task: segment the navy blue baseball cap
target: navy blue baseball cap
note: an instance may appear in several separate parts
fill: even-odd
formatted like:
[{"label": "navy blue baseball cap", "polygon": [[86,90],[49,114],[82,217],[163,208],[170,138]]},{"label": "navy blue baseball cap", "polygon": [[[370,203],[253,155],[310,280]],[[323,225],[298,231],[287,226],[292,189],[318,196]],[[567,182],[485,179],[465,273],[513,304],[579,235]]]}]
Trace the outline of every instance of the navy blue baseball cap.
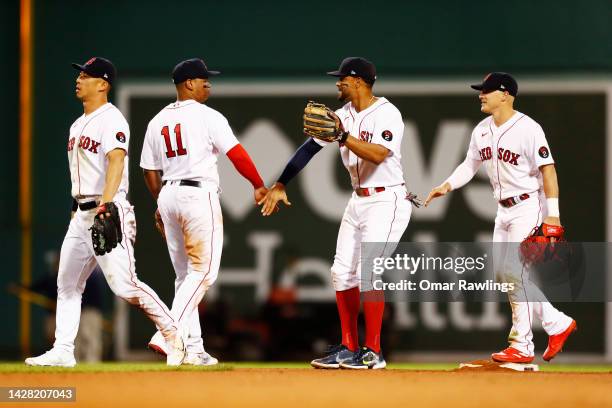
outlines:
[{"label": "navy blue baseball cap", "polygon": [[471,85],[471,88],[477,90],[487,92],[491,92],[497,90],[499,90],[503,92],[506,91],[512,96],[516,96],[518,92],[518,85],[516,81],[510,74],[502,72],[494,72],[487,74],[483,80],[484,81],[480,84]]},{"label": "navy blue baseball cap", "polygon": [[116,70],[114,66],[110,60],[100,57],[93,57],[81,65],[76,63],[72,63],[72,67],[87,74],[92,77],[105,79],[111,86],[116,78]]},{"label": "navy blue baseball cap", "polygon": [[221,74],[217,71],[209,70],[203,60],[199,58],[192,58],[178,63],[174,68],[172,73],[173,83],[178,84],[190,79],[199,78],[206,79],[212,76]]},{"label": "navy blue baseball cap", "polygon": [[376,68],[373,63],[362,57],[347,57],[342,61],[338,70],[327,72],[328,75],[339,77],[350,76],[360,77],[370,84],[374,83],[376,79]]}]

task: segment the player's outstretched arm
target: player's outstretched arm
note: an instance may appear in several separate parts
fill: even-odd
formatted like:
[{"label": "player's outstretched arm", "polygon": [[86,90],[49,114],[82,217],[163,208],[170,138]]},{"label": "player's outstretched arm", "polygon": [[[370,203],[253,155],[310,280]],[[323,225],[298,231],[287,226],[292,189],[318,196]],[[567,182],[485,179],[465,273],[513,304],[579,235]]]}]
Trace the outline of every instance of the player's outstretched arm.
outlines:
[{"label": "player's outstretched arm", "polygon": [[430,202],[435,198],[443,196],[449,192],[457,189],[468,183],[474,176],[478,170],[481,164],[480,160],[471,159],[469,156],[458,166],[445,182],[431,190],[424,204],[427,207]]},{"label": "player's outstretched arm", "polygon": [[444,182],[444,183],[432,189],[429,194],[424,203],[424,206],[427,207],[430,202],[435,198],[437,198],[445,195],[449,192],[451,191],[451,187],[449,183],[448,182]]},{"label": "player's outstretched arm", "polygon": [[242,146],[241,144],[237,144],[227,152],[227,156],[233,164],[237,171],[253,185],[254,189],[254,202],[257,204],[259,198],[263,197],[268,190],[265,188],[264,183],[255,165],[246,150]]},{"label": "player's outstretched arm", "polygon": [[258,204],[263,206],[261,211],[264,216],[268,216],[277,211],[278,208],[277,203],[282,200],[288,206],[292,205],[288,200],[285,190],[285,186],[305,167],[315,154],[321,150],[322,146],[317,143],[310,137],[306,142],[301,145],[286,165],[282,173],[277,182],[270,190],[263,199],[258,201]]},{"label": "player's outstretched arm", "polygon": [[543,187],[547,202],[548,214],[544,221],[544,223],[557,226],[561,226],[558,200],[559,196],[559,190],[556,170],[554,164],[548,164],[540,167],[543,179]]}]

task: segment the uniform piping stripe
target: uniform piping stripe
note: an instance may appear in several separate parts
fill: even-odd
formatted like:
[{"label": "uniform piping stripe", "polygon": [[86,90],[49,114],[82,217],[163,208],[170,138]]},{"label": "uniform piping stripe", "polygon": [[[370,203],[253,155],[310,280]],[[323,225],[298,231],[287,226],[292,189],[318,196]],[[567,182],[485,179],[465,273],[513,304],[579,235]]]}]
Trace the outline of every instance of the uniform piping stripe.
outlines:
[{"label": "uniform piping stripe", "polygon": [[179,109],[188,106],[192,105],[196,102],[194,100],[193,102],[187,103],[180,106],[172,107],[168,106],[163,109],[166,109],[170,110]]},{"label": "uniform piping stripe", "polygon": [[[360,139],[361,130],[361,126],[363,122],[363,121],[367,116],[375,111],[382,106],[388,103],[388,101],[385,101],[378,106],[374,109],[362,117],[359,126],[359,135],[357,135],[357,138]],[[357,156],[357,167],[358,187],[361,188],[361,184],[359,172],[359,156],[355,155]]]},{"label": "uniform piping stripe", "polygon": [[391,222],[389,231],[386,239],[385,246],[383,249],[383,254],[381,254],[381,256],[383,255],[387,245],[389,241],[390,235],[392,231],[392,227],[395,219],[396,218],[397,204],[397,194],[398,193],[394,192],[395,199],[394,206],[394,212],[393,217]]},{"label": "uniform piping stripe", "polygon": [[[532,338],[533,338],[532,327],[531,315],[529,303],[527,296],[527,294],[524,283],[524,276],[525,268],[523,264],[522,268],[521,277],[521,281],[523,288],[525,299],[527,305],[529,324],[529,330],[532,334]],[[540,201],[538,200],[539,209],[536,221],[536,223],[535,227],[537,227],[539,224],[540,219],[540,215],[542,211]]]},{"label": "uniform piping stripe", "polygon": [[201,281],[189,299],[179,317],[178,321],[180,322],[191,301],[196,294],[199,290],[200,286],[204,283],[211,270],[213,256],[214,250],[214,216],[210,192],[208,194],[210,207],[212,228],[211,237],[211,248],[208,269]]},{"label": "uniform piping stripe", "polygon": [[[389,241],[390,235],[392,231],[392,227],[394,223],[396,217],[397,205],[397,200],[398,200],[396,191],[395,193],[394,191],[395,200],[394,205],[394,211],[388,234],[386,238],[385,245],[382,252],[380,256],[384,256],[384,255],[387,245]],[[373,274],[371,278],[371,282],[373,285]]]},{"label": "uniform piping stripe", "polygon": [[125,244],[128,254],[129,263],[130,279],[134,287],[135,287],[153,299],[155,303],[159,306],[169,319],[174,323],[174,319],[166,312],[166,308],[159,303],[155,297],[145,290],[139,286],[137,284],[134,279],[134,274],[132,268],[133,259],[132,255],[130,251],[127,236],[125,233],[126,229],[125,228],[125,212],[122,205],[120,203],[116,203],[121,210],[123,216],[121,221],[122,221],[123,240],[125,241]]},{"label": "uniform piping stripe", "polygon": [[[497,147],[494,153],[495,157],[497,157],[499,146],[499,141],[500,143],[502,137],[519,121],[527,115],[523,115],[518,119],[507,129],[503,132],[497,140]],[[499,190],[500,188],[499,195],[499,200],[502,200],[502,196],[501,192],[502,192],[500,176],[499,175],[499,158],[496,158],[496,163],[498,180]],[[493,122],[493,118],[492,117],[489,123],[489,127],[492,135],[494,135],[494,134],[491,127],[491,123]]]}]

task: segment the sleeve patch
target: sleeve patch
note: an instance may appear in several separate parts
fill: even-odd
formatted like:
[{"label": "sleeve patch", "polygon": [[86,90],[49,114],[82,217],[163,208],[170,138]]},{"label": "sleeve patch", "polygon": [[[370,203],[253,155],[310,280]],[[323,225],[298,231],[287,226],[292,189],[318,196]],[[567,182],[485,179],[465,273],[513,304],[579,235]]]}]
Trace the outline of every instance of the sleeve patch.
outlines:
[{"label": "sleeve patch", "polygon": [[548,158],[549,156],[549,151],[547,147],[545,146],[541,146],[538,151],[539,156],[542,158]]},{"label": "sleeve patch", "polygon": [[392,140],[393,136],[392,132],[389,130],[384,130],[381,135],[384,140],[389,142]]},{"label": "sleeve patch", "polygon": [[123,132],[119,132],[116,134],[116,138],[119,142],[124,143],[126,142],[126,138],[124,133]]}]

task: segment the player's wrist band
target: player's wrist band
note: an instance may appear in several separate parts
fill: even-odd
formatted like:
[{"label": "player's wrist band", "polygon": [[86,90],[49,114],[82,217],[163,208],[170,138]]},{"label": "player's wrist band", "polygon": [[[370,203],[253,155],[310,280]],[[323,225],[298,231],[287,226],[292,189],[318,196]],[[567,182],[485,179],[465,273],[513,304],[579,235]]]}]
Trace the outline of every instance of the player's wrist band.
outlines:
[{"label": "player's wrist band", "polygon": [[548,216],[555,217],[560,217],[558,198],[554,197],[556,198],[547,198],[546,200],[547,202]]},{"label": "player's wrist band", "polygon": [[338,139],[338,143],[343,144],[345,143],[349,135],[349,132],[344,131],[341,136],[339,140]]}]

